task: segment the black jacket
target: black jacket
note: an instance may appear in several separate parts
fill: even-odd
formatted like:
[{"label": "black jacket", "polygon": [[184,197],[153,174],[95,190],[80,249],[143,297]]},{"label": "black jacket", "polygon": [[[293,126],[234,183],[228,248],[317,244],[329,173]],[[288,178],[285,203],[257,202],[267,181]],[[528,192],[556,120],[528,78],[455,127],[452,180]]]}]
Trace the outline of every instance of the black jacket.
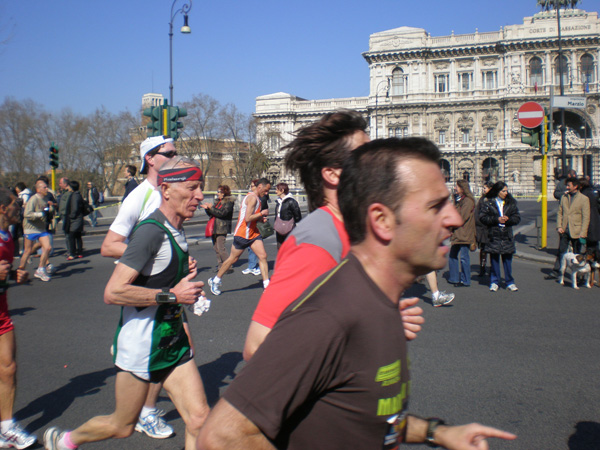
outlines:
[{"label": "black jacket", "polygon": [[67,209],[67,213],[63,225],[63,230],[70,233],[77,232],[82,232],[84,227],[84,201],[79,191],[75,191],[71,194]]},{"label": "black jacket", "polygon": [[289,198],[284,198],[282,202],[277,201],[275,213],[276,218],[279,214],[280,219],[285,221],[289,220],[293,218],[295,223],[298,223],[302,218],[302,216],[298,202],[294,198],[288,197]]},{"label": "black jacket", "polygon": [[481,223],[487,227],[488,235],[488,242],[484,244],[484,251],[488,253],[497,254],[514,254],[516,250],[515,245],[512,227],[519,224],[521,219],[516,200],[508,193],[503,209],[503,214],[509,218],[504,227],[501,227],[499,221],[500,213],[496,202],[496,198],[486,198],[481,206],[479,217]]},{"label": "black jacket", "polygon": [[206,209],[205,211],[209,217],[215,217],[215,225],[213,231],[213,235],[226,235],[231,233],[233,212],[234,210],[234,201],[232,197],[226,197],[220,202],[218,202],[210,208]]},{"label": "black jacket", "polygon": [[600,215],[598,199],[592,187],[587,187],[580,192],[589,199],[590,203],[590,221],[588,229],[587,238],[589,241],[596,242],[600,241]]}]

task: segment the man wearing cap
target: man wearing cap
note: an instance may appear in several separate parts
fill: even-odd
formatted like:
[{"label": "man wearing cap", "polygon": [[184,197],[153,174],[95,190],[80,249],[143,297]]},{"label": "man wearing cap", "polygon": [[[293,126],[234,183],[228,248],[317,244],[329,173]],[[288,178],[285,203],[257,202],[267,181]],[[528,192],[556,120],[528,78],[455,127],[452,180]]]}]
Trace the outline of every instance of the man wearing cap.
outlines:
[{"label": "man wearing cap", "polygon": [[202,199],[203,178],[201,169],[191,160],[176,158],[163,166],[157,177],[162,199],[159,208],[136,226],[125,251],[107,284],[104,295],[105,303],[122,307],[114,345],[114,361],[117,371],[115,386],[116,408],[111,415],[94,417],[73,431],[61,433],[56,427],[49,428],[43,436],[46,450],[63,450],[76,448],[83,444],[113,438],[123,438],[132,435],[151,382],[162,382],[186,425],[185,450],[194,449],[196,439],[209,411],[203,386],[184,325],[184,305],[194,304],[203,293],[203,283],[191,281],[198,273],[194,266],[190,271],[188,249],[183,226],[184,221],[192,217]]},{"label": "man wearing cap", "polygon": [[[127,240],[136,225],[142,220],[146,218],[160,206],[162,200],[157,180],[158,171],[164,164],[178,154],[171,138],[164,136],[150,137],[143,141],[140,147],[140,154],[142,162],[140,173],[147,174],[146,180],[136,187],[124,200],[117,216],[111,225],[101,247],[101,254],[106,257],[120,258],[127,247]],[[164,420],[156,407],[157,399],[161,389],[161,384],[155,384],[150,387],[147,399],[135,430],[144,433],[153,438],[161,439],[166,438],[174,434],[174,430]]]}]

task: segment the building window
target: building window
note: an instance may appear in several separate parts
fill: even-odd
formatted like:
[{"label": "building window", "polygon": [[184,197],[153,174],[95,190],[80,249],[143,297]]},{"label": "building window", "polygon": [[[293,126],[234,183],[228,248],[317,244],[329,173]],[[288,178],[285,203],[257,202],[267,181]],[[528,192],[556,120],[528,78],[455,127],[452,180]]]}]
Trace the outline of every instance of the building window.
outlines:
[{"label": "building window", "polygon": [[497,89],[498,84],[497,83],[497,71],[495,70],[489,70],[491,71],[486,71],[482,72],[482,81],[483,89],[489,90],[493,89]]},{"label": "building window", "polygon": [[581,69],[582,83],[587,84],[595,82],[595,72],[594,61],[592,56],[588,54],[584,54],[581,58]]},{"label": "building window", "polygon": [[437,93],[441,93],[448,92],[449,86],[449,75],[447,74],[437,74],[439,75],[435,75],[435,92]]},{"label": "building window", "polygon": [[395,68],[392,73],[392,95],[402,95],[407,93],[407,77],[401,68]]},{"label": "building window", "polygon": [[279,135],[275,134],[271,134],[269,137],[269,147],[271,151],[275,151],[279,150],[280,146],[280,142]]},{"label": "building window", "polygon": [[408,127],[397,127],[393,128],[390,128],[388,134],[389,137],[394,137],[399,138],[408,137]]},{"label": "building window", "polygon": [[439,144],[445,144],[446,142],[446,130],[440,130],[439,133],[438,140]]},{"label": "building window", "polygon": [[458,74],[458,80],[459,90],[464,92],[465,91],[470,91],[472,88],[472,82],[473,74],[470,72],[466,73],[462,73]]},{"label": "building window", "polygon": [[444,159],[441,159],[439,163],[440,167],[446,183],[450,181],[451,177],[451,166],[448,160]]},{"label": "building window", "polygon": [[542,61],[539,57],[535,57],[530,60],[529,65],[529,83],[532,87],[536,86],[541,86],[543,83],[543,74]]},{"label": "building window", "polygon": [[487,129],[486,138],[486,142],[489,143],[493,143],[494,139],[494,130],[493,128],[489,128]]},{"label": "building window", "polygon": [[561,59],[563,64],[559,64],[559,60],[558,56],[555,60],[554,68],[555,72],[555,83],[560,86],[560,80],[561,66],[562,68],[562,75],[563,85],[568,85],[570,77],[569,68],[569,62],[567,57],[563,55]]},{"label": "building window", "polygon": [[462,143],[467,144],[470,142],[470,131],[469,129],[465,129],[463,130],[462,131]]}]

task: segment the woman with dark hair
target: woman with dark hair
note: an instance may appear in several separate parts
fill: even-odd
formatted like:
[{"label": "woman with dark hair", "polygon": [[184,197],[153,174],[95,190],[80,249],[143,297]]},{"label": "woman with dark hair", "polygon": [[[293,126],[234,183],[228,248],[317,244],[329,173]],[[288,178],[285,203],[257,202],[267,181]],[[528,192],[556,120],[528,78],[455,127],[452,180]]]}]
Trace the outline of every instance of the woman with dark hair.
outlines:
[{"label": "woman with dark hair", "polygon": [[492,265],[490,287],[490,291],[494,292],[498,290],[500,282],[500,256],[502,256],[506,288],[511,291],[517,291],[512,274],[512,257],[516,250],[512,227],[520,223],[520,216],[516,200],[509,194],[507,184],[501,181],[495,183],[487,194],[480,211],[479,216],[480,222],[488,228],[488,241],[484,246],[484,250],[489,253]]},{"label": "woman with dark hair", "polygon": [[69,239],[69,246],[72,253],[67,258],[67,260],[72,260],[76,258],[83,258],[82,234],[84,227],[84,221],[85,207],[83,198],[79,192],[80,184],[77,180],[73,180],[69,182],[69,188],[73,191],[71,195],[67,210],[68,223],[64,223],[64,230],[67,234],[67,239]]},{"label": "woman with dark hair", "polygon": [[[229,255],[225,248],[225,241],[227,234],[231,233],[232,225],[232,219],[234,207],[234,200],[231,196],[231,191],[229,185],[219,185],[217,189],[217,195],[218,199],[215,205],[207,203],[201,204],[201,207],[205,209],[206,214],[210,217],[215,217],[215,222],[212,235],[213,246],[217,259],[217,271],[219,270],[223,262],[227,259]],[[232,273],[233,269],[227,272]]]},{"label": "woman with dark hair", "polygon": [[475,207],[476,240],[480,251],[479,266],[480,268],[479,277],[484,277],[486,274],[486,270],[487,254],[484,248],[485,245],[488,241],[488,228],[482,224],[479,218],[479,214],[486,195],[492,187],[493,183],[487,180],[483,185],[483,192]]},{"label": "woman with dark hair", "polygon": [[[287,184],[282,182],[277,184],[276,187],[277,203],[275,213],[275,224],[277,247],[278,250],[289,234],[300,220],[303,218],[298,203],[289,192],[289,188]],[[277,229],[282,230],[281,226],[290,230],[286,233],[280,233]]]},{"label": "woman with dark hair", "polygon": [[[468,181],[462,179],[457,181],[455,189],[456,193],[456,207],[463,221],[463,225],[453,230],[450,240],[451,244],[451,248],[449,254],[449,282],[457,286],[470,286],[471,282],[470,257],[470,247],[475,245],[475,219],[474,215],[475,201],[469,185]],[[460,257],[460,272],[459,269],[459,255]]]}]

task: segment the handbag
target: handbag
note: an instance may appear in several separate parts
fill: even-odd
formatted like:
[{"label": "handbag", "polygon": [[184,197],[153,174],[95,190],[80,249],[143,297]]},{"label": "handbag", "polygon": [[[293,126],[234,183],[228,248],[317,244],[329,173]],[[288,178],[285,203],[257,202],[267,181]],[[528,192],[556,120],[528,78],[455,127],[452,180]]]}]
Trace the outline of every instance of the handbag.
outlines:
[{"label": "handbag", "polygon": [[213,215],[208,221],[206,225],[205,232],[205,237],[207,238],[212,237],[214,230],[216,218]]},{"label": "handbag", "polygon": [[94,211],[94,209],[88,202],[84,200],[84,205],[83,214],[84,216],[88,216],[90,214]]},{"label": "handbag", "polygon": [[268,220],[264,222],[258,222],[257,225],[258,230],[260,233],[263,239],[265,239],[274,234],[275,231],[269,221]]},{"label": "handbag", "polygon": [[290,233],[293,228],[295,223],[293,218],[288,220],[283,220],[279,217],[276,217],[274,224],[274,227],[275,231],[281,235],[286,235]]}]

